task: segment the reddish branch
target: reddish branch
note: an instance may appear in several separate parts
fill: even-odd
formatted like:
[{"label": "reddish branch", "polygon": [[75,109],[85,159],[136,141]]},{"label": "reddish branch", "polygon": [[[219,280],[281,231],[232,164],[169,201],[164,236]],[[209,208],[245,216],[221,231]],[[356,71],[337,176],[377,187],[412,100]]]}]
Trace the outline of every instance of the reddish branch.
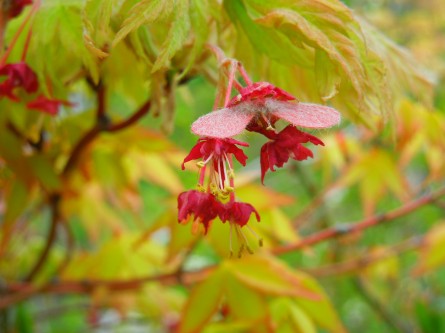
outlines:
[{"label": "reddish branch", "polygon": [[[70,293],[90,293],[98,287],[106,288],[115,291],[123,291],[136,289],[149,282],[159,282],[165,285],[172,285],[180,282],[185,285],[193,284],[204,279],[216,266],[211,266],[200,270],[189,272],[170,273],[127,280],[96,280],[52,282],[40,288],[34,288],[28,283],[13,283],[8,285],[5,289],[10,295],[4,296],[0,301],[0,309],[7,307],[16,302],[22,300],[39,293],[65,294]],[[282,254],[303,249],[309,246],[333,239],[337,237],[368,229],[375,226],[390,222],[435,201],[439,198],[445,195],[445,186],[431,193],[410,202],[398,208],[386,213],[368,218],[359,222],[353,223],[340,227],[329,228],[313,234],[298,242],[279,247],[271,251],[275,254]]]},{"label": "reddish branch", "polygon": [[29,282],[33,280],[43,266],[48,256],[56,237],[57,227],[60,215],[59,209],[59,205],[60,195],[54,195],[50,198],[51,220],[50,228],[49,230],[45,245],[41,253],[36,262],[28,274],[24,279],[24,281]]},{"label": "reddish branch", "polygon": [[100,113],[101,108],[98,108],[98,117],[99,121],[87,132],[84,135],[78,142],[75,146],[62,172],[62,176],[65,176],[74,168],[85,149],[95,140],[100,133],[105,132],[115,132],[126,128],[130,126],[135,123],[149,112],[151,105],[150,99],[148,100],[133,114],[126,119],[120,122],[113,124],[104,124],[103,118],[103,114]]},{"label": "reddish branch", "polygon": [[445,194],[445,187],[408,203],[387,213],[373,216],[357,223],[352,223],[328,228],[308,236],[299,242],[293,243],[278,247],[273,250],[273,254],[282,254],[302,249],[309,246],[331,239],[348,234],[359,232],[377,225],[391,222],[400,217],[406,215],[427,204],[433,202]]},{"label": "reddish branch", "polygon": [[[150,101],[145,102],[136,112],[126,119],[115,124],[108,124],[106,117],[105,90],[103,85],[100,83],[96,89],[97,97],[97,116],[95,125],[88,131],[84,135],[78,142],[73,149],[61,174],[62,177],[66,177],[69,173],[76,165],[80,157],[84,151],[96,138],[102,132],[114,132],[128,127],[135,123],[150,111]],[[60,217],[59,208],[60,194],[54,194],[50,197],[51,219],[50,227],[44,248],[29,272],[24,279],[25,282],[33,281],[35,277],[40,271],[44,264],[48,256],[56,238],[57,227],[59,222]]]},{"label": "reddish branch", "polygon": [[317,277],[322,277],[354,273],[358,270],[361,270],[374,263],[400,254],[420,247],[423,243],[423,236],[415,236],[397,244],[389,247],[378,253],[373,253],[348,260],[314,268],[304,269],[305,272]]}]

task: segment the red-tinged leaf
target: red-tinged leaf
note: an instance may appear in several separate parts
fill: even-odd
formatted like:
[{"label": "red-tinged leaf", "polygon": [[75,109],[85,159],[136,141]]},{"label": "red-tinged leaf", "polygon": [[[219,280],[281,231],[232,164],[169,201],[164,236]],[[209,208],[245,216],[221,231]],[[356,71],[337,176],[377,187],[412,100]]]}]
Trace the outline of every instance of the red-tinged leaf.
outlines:
[{"label": "red-tinged leaf", "polygon": [[421,275],[435,270],[445,265],[445,222],[443,221],[431,228],[425,236],[423,245],[420,250],[420,256],[418,262],[413,271],[414,275]]},{"label": "red-tinged leaf", "polygon": [[225,263],[232,275],[247,286],[267,295],[294,296],[294,297],[310,299],[316,302],[319,298],[317,294],[303,285],[299,278],[286,266],[277,259],[266,256],[255,255],[255,256],[244,257],[236,261],[231,261]]},{"label": "red-tinged leaf", "polygon": [[206,324],[216,312],[220,304],[225,288],[225,280],[226,276],[224,270],[218,270],[214,272],[202,282],[193,289],[182,312],[182,319],[177,333],[193,333],[201,332]]}]

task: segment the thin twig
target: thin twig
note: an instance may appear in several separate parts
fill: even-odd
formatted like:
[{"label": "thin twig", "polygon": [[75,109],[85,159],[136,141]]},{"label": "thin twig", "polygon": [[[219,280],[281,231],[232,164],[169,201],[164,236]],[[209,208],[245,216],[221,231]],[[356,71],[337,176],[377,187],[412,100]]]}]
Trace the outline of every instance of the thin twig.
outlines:
[{"label": "thin twig", "polygon": [[420,247],[423,243],[423,236],[415,236],[397,244],[392,246],[379,253],[363,256],[332,264],[319,267],[303,269],[306,272],[316,277],[334,276],[354,273],[359,270],[360,271],[376,262],[380,261],[393,256],[399,255],[403,253]]},{"label": "thin twig", "polygon": [[126,128],[130,126],[135,123],[149,112],[151,104],[149,99],[133,114],[126,119],[122,121],[115,124],[107,125],[97,123],[87,132],[83,136],[74,147],[62,172],[62,176],[66,177],[73,169],[76,166],[79,159],[86,148],[91,143],[96,139],[101,132],[115,132]]},{"label": "thin twig", "polygon": [[49,230],[45,245],[41,253],[34,264],[29,272],[24,279],[24,281],[28,282],[32,281],[39,272],[45,263],[56,237],[57,228],[59,220],[59,205],[60,195],[53,195],[50,199],[51,221]]},{"label": "thin twig", "polygon": [[311,245],[317,244],[326,240],[331,239],[348,234],[352,234],[356,232],[362,231],[371,227],[382,224],[391,222],[400,217],[406,215],[427,204],[433,202],[445,194],[445,186],[436,191],[423,196],[387,213],[373,216],[365,219],[360,222],[340,225],[325,229],[311,235],[297,242],[289,244],[273,249],[273,254],[282,254],[302,249]]}]

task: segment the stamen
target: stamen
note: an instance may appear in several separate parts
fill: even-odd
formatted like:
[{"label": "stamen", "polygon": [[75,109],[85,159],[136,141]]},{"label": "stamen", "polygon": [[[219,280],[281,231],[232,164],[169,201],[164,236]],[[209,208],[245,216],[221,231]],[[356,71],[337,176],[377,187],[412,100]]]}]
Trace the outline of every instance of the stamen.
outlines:
[{"label": "stamen", "polygon": [[203,186],[205,178],[206,169],[206,165],[204,165],[200,170],[199,175],[199,179],[198,181],[199,185]]},{"label": "stamen", "polygon": [[221,162],[223,161],[218,161],[218,172],[220,188],[223,189],[224,189],[224,182],[222,178],[221,167]]},{"label": "stamen", "polygon": [[213,158],[214,152],[212,152],[208,158],[204,161],[203,160],[204,166],[206,164]]},{"label": "stamen", "polygon": [[261,114],[261,115],[263,119],[266,123],[268,125],[266,129],[269,130],[275,131],[275,129],[271,124],[268,118],[262,113]]},{"label": "stamen", "polygon": [[260,237],[259,236],[249,225],[246,225],[247,228],[253,235],[258,241],[260,247],[264,246],[263,245],[263,239]]},{"label": "stamen", "polygon": [[233,233],[232,231],[233,227],[231,223],[229,223],[230,227],[229,232],[229,242],[230,258],[234,257],[233,256],[233,252],[232,239]]},{"label": "stamen", "polygon": [[242,231],[240,226],[238,225],[236,225],[234,226],[237,234],[238,242],[241,243],[240,248],[238,252],[238,257],[240,258],[245,249],[249,254],[254,254],[254,253],[251,248],[250,249],[249,243],[246,237]]},{"label": "stamen", "polygon": [[230,183],[230,179],[228,177],[227,173],[226,162],[229,166],[229,170],[233,170],[232,169],[230,166],[229,159],[226,153],[224,151],[224,162],[223,164],[224,174],[226,181],[228,178]]}]

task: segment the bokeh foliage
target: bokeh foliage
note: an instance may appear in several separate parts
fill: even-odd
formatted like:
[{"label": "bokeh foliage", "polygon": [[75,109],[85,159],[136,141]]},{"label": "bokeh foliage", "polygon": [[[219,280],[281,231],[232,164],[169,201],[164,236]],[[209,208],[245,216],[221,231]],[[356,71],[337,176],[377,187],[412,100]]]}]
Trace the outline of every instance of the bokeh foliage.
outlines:
[{"label": "bokeh foliage", "polygon": [[[444,327],[444,200],[432,200],[390,224],[382,224],[361,232],[350,232],[349,223],[359,223],[379,213],[406,206],[426,192],[438,190],[445,180],[444,49],[440,48],[445,21],[442,1],[405,1],[391,2],[345,1],[354,11],[338,0],[210,0],[43,0],[12,50],[8,62],[20,61],[29,28],[32,32],[26,62],[36,71],[44,94],[73,102],[73,107],[62,107],[57,117],[26,109],[25,104],[0,98],[0,283],[1,327],[7,332],[74,332],[105,329],[124,332],[136,324],[151,332],[440,332]],[[315,152],[315,158],[268,175],[265,187],[259,183],[258,150],[250,149],[248,167],[236,175],[238,197],[253,204],[261,214],[261,222],[250,221],[250,226],[263,238],[264,246],[241,258],[229,258],[229,226],[215,220],[208,235],[204,237],[177,223],[176,195],[196,184],[196,171],[193,166],[181,172],[181,161],[196,140],[188,129],[195,118],[212,110],[216,87],[225,83],[223,73],[206,44],[218,45],[227,55],[241,61],[255,80],[270,82],[294,94],[300,101],[331,104],[343,114],[341,127],[316,133],[326,144]],[[345,236],[292,251],[282,250],[326,228],[342,229]],[[8,46],[31,8],[7,23],[4,39]],[[150,111],[129,126],[125,125],[150,100]],[[255,149],[263,143],[248,135],[243,137]],[[419,24],[428,34],[418,33]]]}]

